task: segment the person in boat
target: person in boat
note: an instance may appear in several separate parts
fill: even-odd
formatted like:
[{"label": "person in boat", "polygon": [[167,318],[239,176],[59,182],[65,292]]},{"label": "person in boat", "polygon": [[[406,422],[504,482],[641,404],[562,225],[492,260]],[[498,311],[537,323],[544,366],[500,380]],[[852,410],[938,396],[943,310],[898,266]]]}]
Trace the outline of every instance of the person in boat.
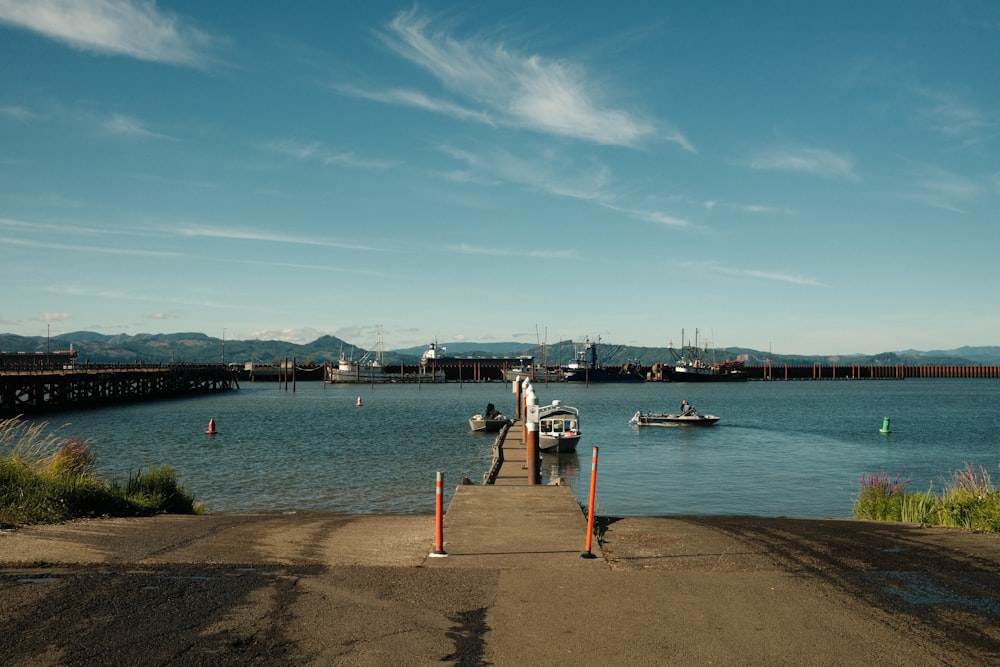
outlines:
[{"label": "person in boat", "polygon": [[692,405],[685,399],[682,402],[680,412],[681,416],[689,416],[694,414],[694,409]]},{"label": "person in boat", "polygon": [[488,403],[485,413],[485,419],[489,420],[492,419],[498,418],[500,414],[495,408],[494,404]]}]

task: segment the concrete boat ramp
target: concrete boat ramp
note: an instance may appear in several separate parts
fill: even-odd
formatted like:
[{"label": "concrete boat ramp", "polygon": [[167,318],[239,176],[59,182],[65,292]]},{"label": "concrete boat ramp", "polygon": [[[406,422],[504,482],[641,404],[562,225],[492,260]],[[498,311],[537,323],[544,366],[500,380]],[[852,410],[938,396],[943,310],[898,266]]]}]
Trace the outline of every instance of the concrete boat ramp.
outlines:
[{"label": "concrete boat ramp", "polygon": [[721,517],[604,517],[602,545],[592,539],[591,558],[585,558],[587,519],[570,487],[530,484],[521,427],[516,423],[507,434],[493,484],[444,483],[457,489],[442,519],[444,556],[435,556],[437,516],[298,514],[178,516],[94,520],[0,531],[0,664],[7,666],[90,665],[489,665],[778,665],[782,666],[973,665],[1000,664],[1000,536],[878,522]]},{"label": "concrete boat ramp", "polygon": [[516,421],[502,438],[503,460],[492,484],[462,484],[458,486],[444,516],[444,550],[448,556],[428,558],[427,566],[518,568],[537,566],[565,568],[572,567],[607,568],[596,539],[591,539],[590,551],[587,550],[587,518],[571,487],[557,484],[542,485],[530,483],[522,425]]}]

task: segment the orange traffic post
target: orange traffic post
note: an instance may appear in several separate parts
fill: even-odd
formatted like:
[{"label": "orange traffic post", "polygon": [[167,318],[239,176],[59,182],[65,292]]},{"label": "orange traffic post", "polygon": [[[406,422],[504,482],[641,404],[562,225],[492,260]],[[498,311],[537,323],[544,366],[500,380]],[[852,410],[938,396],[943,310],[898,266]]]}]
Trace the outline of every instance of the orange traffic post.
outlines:
[{"label": "orange traffic post", "polygon": [[589,498],[588,515],[588,526],[586,540],[586,551],[580,555],[583,558],[597,558],[592,552],[592,544],[594,529],[597,468],[598,460],[598,447],[594,447],[593,452]]},{"label": "orange traffic post", "polygon": [[435,550],[429,555],[432,557],[443,557],[448,555],[445,551],[443,546],[444,542],[443,533],[443,473],[438,470],[436,478],[436,520],[435,543]]}]

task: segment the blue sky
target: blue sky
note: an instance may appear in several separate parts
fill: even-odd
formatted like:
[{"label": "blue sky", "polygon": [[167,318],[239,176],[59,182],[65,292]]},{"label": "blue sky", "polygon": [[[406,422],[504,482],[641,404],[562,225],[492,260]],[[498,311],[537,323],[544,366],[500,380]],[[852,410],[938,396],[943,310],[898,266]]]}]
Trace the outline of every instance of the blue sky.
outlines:
[{"label": "blue sky", "polygon": [[381,325],[387,350],[443,341],[566,340],[600,337],[613,344],[665,346],[700,328],[703,342],[793,354],[828,354],[1000,344],[998,300],[1000,233],[1000,3],[971,1],[683,3],[648,2],[369,3],[232,1],[0,0],[0,331],[30,336],[90,329],[105,333],[201,332],[226,339],[277,338],[304,343],[328,333],[370,348]]}]

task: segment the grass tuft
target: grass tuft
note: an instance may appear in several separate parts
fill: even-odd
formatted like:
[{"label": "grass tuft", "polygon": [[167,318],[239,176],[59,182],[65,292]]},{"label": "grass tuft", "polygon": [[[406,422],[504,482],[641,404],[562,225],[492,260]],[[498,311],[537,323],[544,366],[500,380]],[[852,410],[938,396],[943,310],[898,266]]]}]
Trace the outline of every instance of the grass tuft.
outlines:
[{"label": "grass tuft", "polygon": [[96,453],[87,441],[77,438],[60,438],[45,431],[47,423],[28,424],[17,418],[0,421],[0,526],[52,523],[77,518],[104,516],[147,516],[162,513],[199,513],[203,510],[180,485],[173,470],[165,466],[130,475],[125,483],[103,481],[95,472]]},{"label": "grass tuft", "polygon": [[969,464],[963,469],[956,471],[940,497],[930,491],[922,493],[907,493],[905,489],[907,482],[900,482],[898,477],[892,479],[885,473],[862,478],[860,492],[854,507],[855,517],[865,519],[899,521],[961,528],[981,532],[1000,532],[1000,491],[996,490],[986,469]]}]

